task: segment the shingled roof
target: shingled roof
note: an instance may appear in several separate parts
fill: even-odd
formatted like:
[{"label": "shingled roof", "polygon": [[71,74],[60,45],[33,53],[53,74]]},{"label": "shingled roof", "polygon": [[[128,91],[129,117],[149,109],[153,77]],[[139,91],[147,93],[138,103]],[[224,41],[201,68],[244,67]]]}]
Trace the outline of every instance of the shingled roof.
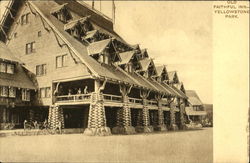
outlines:
[{"label": "shingled roof", "polygon": [[4,43],[0,41],[0,60],[3,60],[11,62],[16,62],[21,63],[21,61],[17,58],[15,56],[8,48]]},{"label": "shingled roof", "polygon": [[121,62],[118,64],[127,64],[132,58],[135,52],[133,51],[129,51],[120,53],[119,54],[121,58]]},{"label": "shingled roof", "polygon": [[111,40],[112,39],[105,39],[107,40],[103,40],[91,43],[88,47],[89,55],[98,54],[104,51],[106,47],[110,44]]},{"label": "shingled roof", "polygon": [[188,96],[188,100],[191,104],[192,105],[203,105],[197,93],[195,92],[197,91],[191,90],[186,90],[186,95]]},{"label": "shingled roof", "polygon": [[6,60],[9,62],[15,62],[15,73],[13,74],[4,73],[0,73],[0,85],[3,86],[10,86],[19,88],[36,89],[36,87],[28,76],[25,70],[19,63],[20,63],[19,60],[14,57],[14,55],[7,47],[4,43],[0,42],[0,59]]}]

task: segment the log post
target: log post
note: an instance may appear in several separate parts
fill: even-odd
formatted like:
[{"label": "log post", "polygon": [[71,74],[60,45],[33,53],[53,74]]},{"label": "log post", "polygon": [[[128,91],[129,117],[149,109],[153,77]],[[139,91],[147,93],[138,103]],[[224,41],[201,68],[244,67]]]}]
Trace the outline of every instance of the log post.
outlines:
[{"label": "log post", "polygon": [[176,104],[174,102],[175,99],[173,98],[169,101],[170,105],[170,129],[176,131],[174,130],[178,130],[178,127],[175,122],[175,114]]},{"label": "log post", "polygon": [[184,116],[185,112],[185,104],[182,98],[180,101],[180,129],[185,130],[186,128],[185,120]]},{"label": "log post", "polygon": [[85,136],[86,135],[93,136],[104,136],[111,135],[111,132],[109,127],[107,127],[106,120],[104,104],[103,95],[101,92],[105,87],[107,79],[102,84],[101,81],[98,79],[96,79],[95,82],[95,93],[94,91],[91,95],[91,102],[89,107],[88,126],[84,131]]},{"label": "log post", "polygon": [[[150,126],[149,115],[148,105],[147,98],[149,95],[150,91],[148,90],[141,90],[140,93],[141,99],[142,97],[142,102],[143,106],[142,113],[143,126],[136,126],[136,128],[135,128],[137,132],[153,132],[153,128],[154,127]],[[140,119],[142,118],[138,118],[138,120]]]},{"label": "log post", "polygon": [[64,123],[63,108],[62,108],[59,106],[55,105],[51,105],[49,109],[48,123],[51,130],[52,129],[56,129],[57,125],[58,127],[59,122],[61,122],[61,127],[63,128],[65,127]]},{"label": "log post", "polygon": [[117,126],[112,129],[112,132],[115,134],[132,134],[136,133],[134,128],[131,123],[131,108],[129,107],[129,103],[128,94],[129,94],[132,87],[133,86],[129,86],[129,87],[123,84],[118,86],[120,86],[120,91],[122,95],[122,101],[123,105],[121,109],[120,107],[117,112]]}]

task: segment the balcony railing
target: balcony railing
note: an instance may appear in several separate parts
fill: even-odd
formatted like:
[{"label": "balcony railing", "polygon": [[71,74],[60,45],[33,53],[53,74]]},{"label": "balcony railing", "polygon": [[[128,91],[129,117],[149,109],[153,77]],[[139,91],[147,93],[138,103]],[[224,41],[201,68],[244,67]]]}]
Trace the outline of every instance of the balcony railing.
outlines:
[{"label": "balcony railing", "polygon": [[[75,95],[67,95],[57,96],[56,98],[56,102],[60,103],[64,103],[64,102],[68,103],[73,102],[90,102],[91,98],[91,94],[77,94]],[[122,103],[122,96],[112,95],[107,94],[103,94],[103,98],[105,102],[109,102]],[[129,103],[132,104],[142,105],[142,99],[134,98],[129,98]],[[148,105],[158,106],[157,105],[157,101],[152,100],[148,100]]]},{"label": "balcony railing", "polygon": [[56,102],[75,102],[88,101],[90,100],[91,94],[78,94],[76,95],[69,95],[57,96],[56,98]]},{"label": "balcony railing", "polygon": [[104,101],[114,102],[118,102],[121,103],[122,101],[122,97],[121,96],[113,95],[103,94]]},{"label": "balcony railing", "polygon": [[129,98],[129,102],[132,103],[138,104],[142,104],[142,99],[133,98]]}]

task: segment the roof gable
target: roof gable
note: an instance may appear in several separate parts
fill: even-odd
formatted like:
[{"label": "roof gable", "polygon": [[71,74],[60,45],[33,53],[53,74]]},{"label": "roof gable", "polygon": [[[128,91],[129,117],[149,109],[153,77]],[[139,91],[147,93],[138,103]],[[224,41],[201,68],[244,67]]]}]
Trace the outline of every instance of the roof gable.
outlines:
[{"label": "roof gable", "polygon": [[15,56],[4,43],[0,41],[0,60],[5,60],[10,62],[14,62],[21,63],[21,61],[17,58]]}]

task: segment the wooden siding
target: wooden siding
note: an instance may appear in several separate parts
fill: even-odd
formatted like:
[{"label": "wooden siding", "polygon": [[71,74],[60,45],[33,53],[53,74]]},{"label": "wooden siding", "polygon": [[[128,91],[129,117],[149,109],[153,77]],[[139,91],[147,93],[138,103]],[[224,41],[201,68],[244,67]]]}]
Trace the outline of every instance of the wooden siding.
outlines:
[{"label": "wooden siding", "polygon": [[[17,32],[17,38],[12,37],[7,43],[7,46],[15,52],[20,60],[25,63],[25,67],[30,71],[35,74],[37,65],[46,64],[47,70],[46,75],[37,77],[38,87],[52,87],[52,80],[60,80],[66,78],[73,78],[82,76],[89,75],[89,73],[84,65],[80,63],[75,63],[68,50],[67,46],[60,47],[57,42],[56,38],[52,30],[48,32],[44,27],[40,17],[37,13],[37,15],[32,14],[29,7],[24,5],[20,9],[17,16],[17,20],[18,24],[14,23],[10,31],[10,36]],[[56,56],[65,55],[63,54],[68,54],[68,62],[66,67],[56,68]],[[25,54],[25,48],[26,44],[35,41],[35,52],[30,54]],[[29,20],[28,24],[21,25],[20,20],[22,15],[30,12],[29,16]],[[52,101],[52,98],[44,98],[40,100],[42,105],[51,105]],[[38,37],[38,32],[41,31],[41,35],[42,36]],[[48,28],[50,27],[46,24],[44,25]],[[63,43],[61,40],[60,42],[62,45]]]}]

